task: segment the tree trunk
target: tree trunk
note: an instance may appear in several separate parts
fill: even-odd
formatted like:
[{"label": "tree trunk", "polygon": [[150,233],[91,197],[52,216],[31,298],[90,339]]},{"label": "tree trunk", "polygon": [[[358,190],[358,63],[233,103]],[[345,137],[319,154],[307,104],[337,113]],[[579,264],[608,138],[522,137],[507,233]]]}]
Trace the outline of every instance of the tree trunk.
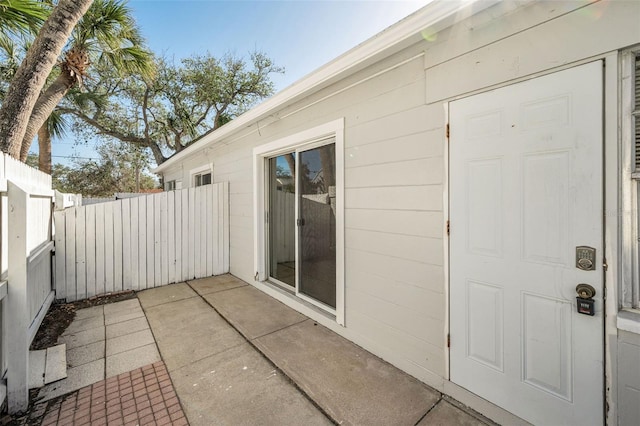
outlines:
[{"label": "tree trunk", "polygon": [[74,27],[91,5],[92,0],[60,0],[42,27],[11,82],[0,110],[0,150],[7,153],[16,158],[20,158],[21,146],[32,110],[47,79]]},{"label": "tree trunk", "polygon": [[138,164],[136,162],[135,169],[135,192],[138,193],[140,192],[140,168]]},{"label": "tree trunk", "polygon": [[332,149],[336,145],[326,145],[321,147],[319,151],[321,160],[321,165],[323,173],[323,178],[325,186],[327,191],[330,186],[335,186],[335,155]]},{"label": "tree trunk", "polygon": [[51,174],[52,163],[51,150],[51,135],[48,127],[46,123],[38,130],[39,154],[39,170],[47,174]]},{"label": "tree trunk", "polygon": [[163,155],[163,154],[160,148],[157,144],[152,141],[149,141],[149,145],[148,146],[151,150],[157,165],[159,165],[168,159]]},{"label": "tree trunk", "polygon": [[41,127],[45,125],[46,121],[59,103],[76,81],[67,71],[63,71],[49,87],[39,96],[31,114],[22,143],[20,151],[20,160],[24,162],[27,157],[32,141],[39,132]]},{"label": "tree trunk", "polygon": [[290,169],[291,175],[295,182],[296,177],[295,172],[296,174],[296,169],[295,158],[293,153],[288,153],[290,154],[285,154],[285,158],[288,164]]}]

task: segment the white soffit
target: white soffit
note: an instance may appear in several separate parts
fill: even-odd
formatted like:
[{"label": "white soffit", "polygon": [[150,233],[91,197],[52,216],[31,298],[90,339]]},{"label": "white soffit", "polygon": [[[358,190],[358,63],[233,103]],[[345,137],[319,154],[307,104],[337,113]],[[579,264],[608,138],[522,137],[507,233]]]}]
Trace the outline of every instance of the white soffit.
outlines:
[{"label": "white soffit", "polygon": [[435,0],[424,7],[304,77],[240,116],[211,133],[204,135],[201,139],[152,170],[155,173],[160,173],[181,160],[244,127],[249,126],[283,106],[293,103],[322,89],[349,75],[354,73],[421,40],[423,31],[428,29],[429,35],[441,31],[457,22],[492,6],[501,0]]}]

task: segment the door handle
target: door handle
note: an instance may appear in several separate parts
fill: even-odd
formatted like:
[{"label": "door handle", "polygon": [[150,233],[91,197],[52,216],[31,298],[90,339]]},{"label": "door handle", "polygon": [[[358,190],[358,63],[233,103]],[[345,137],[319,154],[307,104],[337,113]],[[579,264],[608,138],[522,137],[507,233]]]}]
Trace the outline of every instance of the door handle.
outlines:
[{"label": "door handle", "polygon": [[596,292],[595,288],[589,284],[581,283],[576,286],[576,293],[579,295],[576,297],[577,309],[577,313],[593,316],[595,315],[595,302],[593,298],[595,296]]},{"label": "door handle", "polygon": [[576,286],[576,292],[580,298],[585,299],[591,299],[596,295],[596,291],[595,288],[588,284],[581,283]]}]

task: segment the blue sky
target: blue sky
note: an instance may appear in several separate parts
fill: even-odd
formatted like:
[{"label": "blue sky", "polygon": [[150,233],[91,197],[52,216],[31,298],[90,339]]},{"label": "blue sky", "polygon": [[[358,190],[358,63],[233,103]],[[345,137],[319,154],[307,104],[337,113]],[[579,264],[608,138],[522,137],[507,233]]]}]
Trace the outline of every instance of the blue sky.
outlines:
[{"label": "blue sky", "polygon": [[[265,52],[276,64],[285,68],[285,74],[272,76],[278,92],[326,63],[371,37],[425,5],[430,0],[294,0],[284,1],[262,0],[247,1],[189,0],[130,0],[129,5],[132,9],[150,48],[155,52],[178,60],[193,54],[209,52],[217,56],[228,52],[244,55],[255,49]],[[92,146],[75,146],[71,138],[53,142],[53,161],[66,163],[70,160],[58,156],[72,156],[95,157]]]}]

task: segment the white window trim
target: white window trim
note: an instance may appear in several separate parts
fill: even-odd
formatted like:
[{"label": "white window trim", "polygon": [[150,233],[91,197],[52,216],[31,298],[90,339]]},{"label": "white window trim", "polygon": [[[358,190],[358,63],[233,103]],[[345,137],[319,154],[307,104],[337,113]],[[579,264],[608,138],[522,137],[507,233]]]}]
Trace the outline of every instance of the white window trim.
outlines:
[{"label": "white window trim", "polygon": [[[265,184],[266,180],[266,159],[307,145],[311,146],[318,141],[331,137],[335,138],[336,166],[336,303],[335,315],[337,324],[345,326],[345,308],[344,229],[344,117],[277,140],[253,149],[254,165],[254,216],[255,220],[254,235],[254,263],[257,281],[268,281],[267,271],[266,226]],[[298,296],[302,300],[309,301],[308,298]]]},{"label": "white window trim", "polygon": [[210,163],[203,166],[200,166],[196,168],[190,170],[189,179],[189,186],[187,187],[195,187],[195,175],[200,174],[205,174],[209,171],[212,175],[212,185],[213,183],[213,163]]},{"label": "white window trim", "polygon": [[638,265],[639,244],[638,239],[638,191],[640,182],[635,171],[634,146],[635,142],[631,116],[634,109],[634,95],[633,97],[635,56],[640,53],[640,49],[635,49],[623,52],[621,56],[620,104],[621,169],[621,195],[622,199],[621,230],[620,234],[622,246],[620,293],[619,302],[622,309],[628,309],[636,312],[640,315],[640,310],[638,304],[638,296],[640,276],[640,265]]},{"label": "white window trim", "polygon": [[[174,190],[176,189],[176,185],[177,181],[174,179],[172,180],[166,181],[164,185],[165,186],[164,190],[167,191]],[[173,188],[171,189],[166,188],[169,186],[170,186],[171,183],[173,183]]]}]

